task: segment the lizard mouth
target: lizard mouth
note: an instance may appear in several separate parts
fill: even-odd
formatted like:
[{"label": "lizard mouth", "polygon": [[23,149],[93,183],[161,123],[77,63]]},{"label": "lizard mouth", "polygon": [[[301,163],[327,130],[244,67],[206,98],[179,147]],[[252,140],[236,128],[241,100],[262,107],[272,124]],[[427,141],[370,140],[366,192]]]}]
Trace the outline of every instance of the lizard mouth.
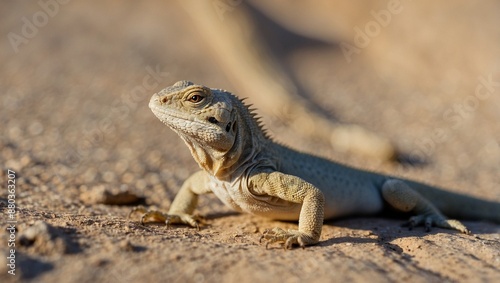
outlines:
[{"label": "lizard mouth", "polygon": [[161,121],[170,127],[173,126],[170,122],[167,122],[173,118],[176,120],[180,120],[192,122],[196,122],[195,121],[191,121],[179,115],[176,115],[175,111],[170,110],[166,107],[162,107],[160,101],[159,102],[160,96],[156,94],[154,94],[151,99],[149,103],[149,107],[155,116]]},{"label": "lizard mouth", "polygon": [[[210,127],[210,125],[196,121],[197,120],[187,119],[179,115],[173,111],[170,111],[166,109],[162,108],[157,105],[153,105],[151,108],[152,111],[158,119],[168,126],[184,132],[190,128],[195,128],[206,129]],[[191,124],[187,127],[187,123]]]},{"label": "lizard mouth", "polygon": [[189,118],[187,118],[180,114],[167,108],[159,106],[157,102],[152,100],[149,105],[155,116],[162,122],[173,130],[179,135],[191,140],[197,140],[198,143],[213,142],[224,139],[223,135],[216,126],[209,123],[205,123]]}]

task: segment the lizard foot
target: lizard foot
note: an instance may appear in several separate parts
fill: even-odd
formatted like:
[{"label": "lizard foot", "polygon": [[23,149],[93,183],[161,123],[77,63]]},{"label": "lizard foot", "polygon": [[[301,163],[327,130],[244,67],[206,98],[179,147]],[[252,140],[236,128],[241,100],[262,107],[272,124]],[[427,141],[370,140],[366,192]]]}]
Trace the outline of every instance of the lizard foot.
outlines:
[{"label": "lizard foot", "polygon": [[270,246],[268,245],[278,242],[284,242],[284,249],[292,249],[293,244],[297,244],[303,248],[307,245],[315,244],[319,241],[313,239],[313,237],[299,231],[295,230],[290,230],[286,231],[280,228],[275,228],[271,230],[266,230],[261,237],[259,241],[260,243],[264,238],[267,242],[266,245],[266,249]]},{"label": "lizard foot", "polygon": [[443,228],[447,229],[456,230],[465,234],[469,234],[471,233],[462,223],[457,220],[447,219],[440,215],[433,214],[427,215],[429,214],[423,214],[411,217],[408,222],[403,225],[409,227],[410,230],[415,227],[421,225],[425,227],[426,232],[430,231],[432,226]]},{"label": "lizard foot", "polygon": [[203,223],[203,217],[197,215],[193,215],[182,213],[169,214],[154,210],[147,210],[143,207],[139,207],[132,210],[129,215],[129,219],[133,214],[140,213],[142,214],[140,222],[141,224],[150,223],[166,223],[167,227],[171,224],[185,224],[196,228],[200,231],[199,223]]}]

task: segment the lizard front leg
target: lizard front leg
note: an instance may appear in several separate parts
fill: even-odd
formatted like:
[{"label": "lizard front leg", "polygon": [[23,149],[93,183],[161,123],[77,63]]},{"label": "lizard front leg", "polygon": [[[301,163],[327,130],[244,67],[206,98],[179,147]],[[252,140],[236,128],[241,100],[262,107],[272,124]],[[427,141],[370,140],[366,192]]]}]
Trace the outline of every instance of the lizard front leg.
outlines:
[{"label": "lizard front leg", "polygon": [[[268,240],[268,244],[276,242],[285,242],[284,248],[289,249],[296,243],[302,247],[318,243],[321,233],[324,216],[324,197],[322,193],[318,188],[296,176],[289,175],[274,171],[275,172],[264,172],[252,175],[249,179],[248,183],[248,187],[251,192],[257,195],[267,195],[279,198],[292,203],[298,203],[302,204],[299,217],[299,229],[286,231],[280,228],[276,228],[269,232],[264,234],[263,238]],[[271,202],[268,209],[273,210]]]},{"label": "lizard front leg", "polygon": [[168,225],[173,224],[186,224],[198,228],[199,217],[192,215],[198,203],[198,196],[201,194],[210,193],[211,190],[208,186],[208,179],[206,173],[203,171],[198,171],[192,175],[186,180],[177,194],[167,214],[157,211],[146,211],[143,209],[137,209],[131,212],[144,212],[141,218],[141,223],[148,222],[164,222]]}]

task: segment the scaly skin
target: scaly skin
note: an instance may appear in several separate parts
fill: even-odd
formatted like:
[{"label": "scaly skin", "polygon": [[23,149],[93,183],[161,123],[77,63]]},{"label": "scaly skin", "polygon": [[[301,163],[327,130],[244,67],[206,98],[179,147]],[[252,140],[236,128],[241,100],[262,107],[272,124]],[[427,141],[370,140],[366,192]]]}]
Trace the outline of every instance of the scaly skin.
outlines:
[{"label": "scaly skin", "polygon": [[178,134],[185,142],[201,169],[186,180],[166,214],[153,211],[145,213],[141,221],[157,220],[164,221],[168,224],[181,223],[198,227],[198,218],[193,215],[199,195],[213,191],[226,205],[236,210],[281,220],[299,220],[299,229],[286,231],[276,228],[262,235],[269,243],[284,242],[286,249],[295,244],[304,246],[318,243],[324,219],[353,215],[371,215],[380,213],[387,204],[398,210],[415,214],[409,221],[410,228],[421,224],[428,230],[433,226],[457,230],[464,233],[470,233],[468,229],[457,220],[449,220],[442,213],[456,217],[500,222],[500,204],[453,193],[415,182],[351,168],[322,158],[298,152],[273,142],[262,129],[253,112],[239,99],[227,91],[209,88],[186,81],[181,81],[153,95],[149,105],[155,115]]}]

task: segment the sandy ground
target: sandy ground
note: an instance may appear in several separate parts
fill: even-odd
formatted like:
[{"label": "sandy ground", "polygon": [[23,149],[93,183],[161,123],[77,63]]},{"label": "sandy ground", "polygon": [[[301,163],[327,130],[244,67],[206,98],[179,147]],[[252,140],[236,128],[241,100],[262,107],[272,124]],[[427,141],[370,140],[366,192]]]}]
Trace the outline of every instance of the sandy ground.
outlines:
[{"label": "sandy ground", "polygon": [[[153,116],[146,104],[151,94],[178,80],[187,79],[210,86],[228,89],[251,100],[251,94],[239,93],[235,83],[229,80],[189,22],[187,13],[174,3],[159,1],[74,1],[51,5],[51,15],[37,1],[3,1],[0,5],[0,108],[1,133],[0,140],[1,187],[0,282],[236,282],[500,282],[500,225],[491,223],[464,221],[474,233],[472,237],[441,229],[426,233],[421,229],[408,230],[399,226],[405,219],[380,217],[339,219],[325,222],[319,246],[285,251],[276,246],[268,249],[258,241],[262,232],[271,227],[294,228],[296,223],[279,222],[233,212],[212,196],[202,197],[198,212],[207,217],[207,225],[199,231],[187,227],[143,226],[127,217],[132,207],[119,203],[134,201],[145,206],[167,210],[182,181],[198,169],[181,140]],[[354,165],[441,185],[452,190],[500,202],[500,56],[499,3],[495,1],[457,1],[435,4],[431,1],[401,1],[403,8],[362,47],[347,60],[338,44],[295,48],[283,54],[283,61],[308,94],[308,98],[340,121],[357,124],[389,137],[404,151],[423,158],[427,162],[420,167],[385,164],[339,153],[329,147],[327,141],[311,140],[285,127],[274,118],[262,114],[270,132],[277,140],[300,149]],[[349,4],[325,1],[313,6],[298,7],[276,0],[277,5],[288,5],[279,16],[322,25],[327,37],[335,33],[337,43],[355,41],[355,27],[363,29],[375,20],[372,11],[388,10],[391,1],[374,1],[369,7],[354,1]],[[15,202],[17,211],[15,239],[15,275],[9,274],[8,173],[7,169],[15,171]]]}]

